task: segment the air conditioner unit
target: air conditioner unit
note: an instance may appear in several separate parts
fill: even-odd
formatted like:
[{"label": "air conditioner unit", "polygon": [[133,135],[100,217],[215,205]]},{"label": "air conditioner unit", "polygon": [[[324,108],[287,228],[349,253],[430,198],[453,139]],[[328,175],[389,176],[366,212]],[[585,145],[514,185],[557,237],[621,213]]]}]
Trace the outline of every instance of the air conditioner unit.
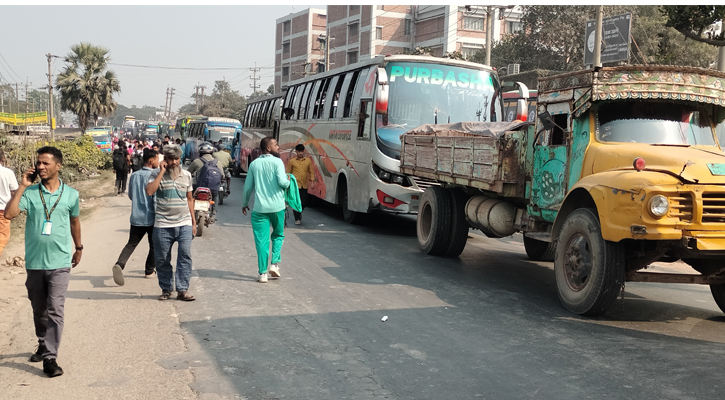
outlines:
[{"label": "air conditioner unit", "polygon": [[518,74],[520,71],[520,64],[508,64],[507,71],[508,74]]}]

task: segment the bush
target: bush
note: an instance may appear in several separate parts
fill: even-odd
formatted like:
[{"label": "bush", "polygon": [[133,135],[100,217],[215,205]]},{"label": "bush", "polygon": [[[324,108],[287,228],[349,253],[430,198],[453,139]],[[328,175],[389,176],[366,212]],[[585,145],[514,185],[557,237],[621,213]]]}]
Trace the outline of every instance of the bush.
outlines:
[{"label": "bush", "polygon": [[37,149],[44,146],[52,146],[58,148],[63,154],[63,166],[60,172],[60,178],[67,182],[71,182],[86,179],[92,174],[112,167],[112,159],[110,154],[102,152],[95,144],[90,136],[86,135],[71,141],[40,141],[15,144],[6,143],[4,147],[8,163],[8,167],[12,168],[18,177],[28,168],[33,167],[37,159]]}]

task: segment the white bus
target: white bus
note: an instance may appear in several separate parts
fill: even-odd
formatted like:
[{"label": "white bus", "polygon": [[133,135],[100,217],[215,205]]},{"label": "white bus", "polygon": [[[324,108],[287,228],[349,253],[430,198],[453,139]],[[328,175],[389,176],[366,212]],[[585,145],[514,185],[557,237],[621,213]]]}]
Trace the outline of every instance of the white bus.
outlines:
[{"label": "white bus", "polygon": [[232,156],[236,160],[234,170],[235,175],[242,171],[247,172],[250,163],[262,153],[259,148],[261,140],[266,137],[272,137],[278,140],[280,111],[283,98],[283,94],[277,94],[264,97],[247,103],[244,117],[242,123],[243,126],[241,132],[238,131],[233,141]]},{"label": "white bus", "polygon": [[403,175],[400,171],[400,135],[410,129],[429,123],[452,123],[466,121],[496,121],[502,114],[502,103],[497,75],[489,66],[469,62],[425,56],[394,55],[382,56],[316,75],[289,86],[286,91],[280,116],[279,144],[283,161],[293,157],[294,147],[301,142],[312,157],[317,182],[310,194],[342,207],[344,220],[353,224],[362,214],[377,210],[399,213],[416,213],[423,189],[434,183]]},{"label": "white bus", "polygon": [[186,137],[187,143],[185,147],[185,155],[188,160],[193,161],[199,157],[198,147],[203,142],[209,142],[213,144],[217,144],[219,140],[226,137],[230,138],[234,137],[236,132],[241,130],[242,126],[239,120],[231,118],[213,117],[204,117],[202,118],[189,121],[186,128]]}]

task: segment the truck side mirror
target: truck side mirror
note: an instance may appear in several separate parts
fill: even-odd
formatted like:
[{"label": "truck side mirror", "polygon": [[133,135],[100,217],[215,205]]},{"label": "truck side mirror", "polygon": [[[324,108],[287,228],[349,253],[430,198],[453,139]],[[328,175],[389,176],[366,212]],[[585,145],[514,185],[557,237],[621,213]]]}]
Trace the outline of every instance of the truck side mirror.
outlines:
[{"label": "truck side mirror", "polygon": [[538,117],[542,124],[544,130],[550,130],[554,128],[556,126],[552,119],[551,115],[548,111],[544,111],[544,112],[538,115]]}]

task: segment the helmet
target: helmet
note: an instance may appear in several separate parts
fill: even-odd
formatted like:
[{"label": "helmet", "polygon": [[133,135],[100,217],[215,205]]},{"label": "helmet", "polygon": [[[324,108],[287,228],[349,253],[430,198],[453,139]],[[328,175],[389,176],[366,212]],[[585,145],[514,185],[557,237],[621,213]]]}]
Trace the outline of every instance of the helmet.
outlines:
[{"label": "helmet", "polygon": [[204,142],[200,144],[199,149],[199,153],[202,154],[211,154],[214,152],[214,148],[211,144],[207,142]]}]

